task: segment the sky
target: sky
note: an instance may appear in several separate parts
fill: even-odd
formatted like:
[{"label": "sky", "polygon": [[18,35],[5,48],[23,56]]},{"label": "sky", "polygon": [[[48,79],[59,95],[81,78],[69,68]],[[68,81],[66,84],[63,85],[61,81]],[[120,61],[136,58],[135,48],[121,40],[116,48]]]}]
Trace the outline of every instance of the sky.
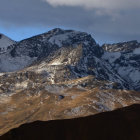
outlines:
[{"label": "sky", "polygon": [[136,40],[140,41],[140,15],[139,17],[140,9],[140,0],[0,0],[0,32],[17,41],[42,33],[46,32],[54,28],[71,29],[86,32],[92,35],[95,40],[100,44],[107,43],[112,43],[125,41]]}]

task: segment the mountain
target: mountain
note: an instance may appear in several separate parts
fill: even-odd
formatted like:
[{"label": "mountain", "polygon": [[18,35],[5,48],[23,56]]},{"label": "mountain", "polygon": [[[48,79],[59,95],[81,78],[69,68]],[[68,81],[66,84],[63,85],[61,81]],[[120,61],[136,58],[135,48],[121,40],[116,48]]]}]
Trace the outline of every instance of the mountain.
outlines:
[{"label": "mountain", "polygon": [[16,42],[12,40],[6,36],[2,34],[0,34],[0,54],[6,52],[9,46],[11,46],[16,43]]},{"label": "mountain", "polygon": [[134,90],[136,90],[140,91],[140,57],[140,43],[139,43],[136,41],[131,41],[129,42],[121,43],[109,45],[107,44],[103,45],[103,47],[105,50],[105,51],[102,57],[106,62],[110,63],[114,70],[130,85],[132,85]]},{"label": "mountain", "polygon": [[57,120],[45,122],[38,121],[20,126],[19,128],[13,129],[4,135],[0,137],[0,140],[41,140],[54,140],[58,139],[65,140],[94,140],[92,139],[99,140],[139,140],[140,136],[140,105],[135,105],[113,111],[102,113],[92,116],[74,119],[61,120]]},{"label": "mountain", "polygon": [[[47,33],[42,34],[28,39],[22,41],[14,45],[13,49],[4,54],[0,57],[1,61],[0,65],[2,69],[1,68],[1,72],[10,72],[22,69],[25,67],[29,66],[31,64],[36,60],[41,60],[42,58],[49,57],[49,55],[58,50],[63,46],[71,46],[78,45],[82,43],[84,43],[93,46],[97,46],[93,38],[89,35],[88,34],[75,31],[67,30],[67,31],[59,29],[55,29]],[[94,51],[98,50],[97,51],[97,55],[99,50],[99,48],[98,47],[94,47]],[[5,66],[5,64],[7,65],[9,66]]]},{"label": "mountain", "polygon": [[[130,88],[131,86],[126,83],[123,78],[118,75],[112,68],[110,64],[103,60],[101,57],[103,53],[103,50],[95,41],[89,34],[81,32],[69,30],[63,30],[58,28],[43,34],[42,34],[22,41],[14,45],[12,49],[6,53],[0,56],[0,72],[11,72],[15,71],[20,70],[28,66],[32,65],[31,70],[39,72],[45,72],[49,75],[50,79],[54,84],[58,79],[64,81],[66,80],[78,78],[90,75],[95,75],[99,79],[108,80],[113,82],[117,82],[121,88]],[[66,71],[70,71],[67,76]],[[60,73],[55,74],[58,70]],[[60,72],[62,68],[64,72]],[[66,78],[62,78],[63,75]],[[65,76],[64,74],[65,71]]]},{"label": "mountain", "polygon": [[123,51],[129,51],[133,50],[137,48],[140,48],[140,43],[137,42],[137,40],[133,40],[131,41],[125,42],[113,44],[103,44],[102,47],[105,51],[112,52],[123,52],[121,51],[125,52]]},{"label": "mountain", "polygon": [[[128,49],[128,47],[119,52],[106,50],[102,47],[98,45],[91,35],[86,33],[72,30],[65,30],[57,28],[48,32],[17,42],[12,45],[4,52],[0,56],[0,132],[0,136],[13,128],[18,127],[22,124],[32,122],[39,120],[45,121],[55,119],[66,119],[78,117],[82,117],[116,109],[131,105],[140,103],[139,80],[139,75],[135,74],[139,69],[138,65],[140,64],[138,50],[137,52],[138,46],[133,49]],[[123,68],[126,61],[129,65],[131,64],[131,68],[134,72],[134,79],[138,79],[135,83],[130,79],[118,71],[121,68],[123,73],[128,72]],[[135,61],[129,61],[131,57]],[[129,42],[124,46],[129,46]]]}]

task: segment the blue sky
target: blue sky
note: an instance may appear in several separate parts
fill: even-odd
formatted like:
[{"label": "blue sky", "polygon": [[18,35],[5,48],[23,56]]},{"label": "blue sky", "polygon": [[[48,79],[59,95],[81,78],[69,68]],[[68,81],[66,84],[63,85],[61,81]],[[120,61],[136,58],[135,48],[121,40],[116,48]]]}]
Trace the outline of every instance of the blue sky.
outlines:
[{"label": "blue sky", "polygon": [[[9,29],[4,27],[5,28],[1,27],[0,28],[1,33],[7,36],[13,40],[18,41],[20,41],[24,39],[29,38],[36,35],[41,34],[45,32],[47,32],[57,27],[53,26],[55,27],[47,27],[49,26],[43,27],[38,26],[36,27],[24,27],[18,28],[14,27],[10,28]],[[99,37],[100,38],[96,38],[96,42],[100,44],[104,44],[105,42],[108,43],[114,43],[114,41],[107,39],[102,39]],[[60,25],[58,28],[66,29],[70,29],[71,28],[62,27],[64,26],[60,27]],[[77,30],[79,29],[75,29],[73,30]],[[80,29],[79,30],[80,32]]]},{"label": "blue sky", "polygon": [[101,0],[59,0],[5,0],[1,0],[0,9],[0,32],[4,34],[17,41],[36,35],[42,33],[46,32],[54,28],[72,29],[86,32],[92,35],[95,40],[100,44],[107,43],[119,42],[123,41],[136,40],[140,41],[140,27],[139,29],[140,21],[139,15],[140,11],[140,0],[105,0],[107,1]]},{"label": "blue sky", "polygon": [[5,34],[7,36],[16,41],[19,41],[33,36],[38,34],[42,34],[41,33],[49,31],[51,28],[49,27],[44,28],[46,27],[23,27],[19,28],[18,26],[18,28],[14,27],[10,28],[0,27],[0,29],[1,33]]}]

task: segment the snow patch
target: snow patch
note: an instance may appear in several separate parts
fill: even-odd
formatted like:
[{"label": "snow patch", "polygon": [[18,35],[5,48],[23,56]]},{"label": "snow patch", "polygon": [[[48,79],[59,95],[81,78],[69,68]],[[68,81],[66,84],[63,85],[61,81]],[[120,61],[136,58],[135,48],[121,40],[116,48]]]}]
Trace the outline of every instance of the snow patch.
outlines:
[{"label": "snow patch", "polygon": [[140,71],[138,70],[136,70],[132,72],[129,74],[130,79],[134,82],[139,82],[140,80]]},{"label": "snow patch", "polygon": [[15,41],[12,40],[4,35],[0,34],[0,53],[5,52],[6,51],[8,46],[15,44]]},{"label": "snow patch", "polygon": [[64,33],[66,34],[62,34],[56,35],[50,38],[49,41],[50,43],[58,45],[60,48],[62,46],[62,42],[68,39],[69,37],[68,38],[69,33]]},{"label": "snow patch", "polygon": [[109,52],[105,52],[103,56],[101,57],[105,60],[107,60],[111,63],[115,62],[119,57],[120,59],[121,53],[119,52],[115,52],[111,53]]},{"label": "snow patch", "polygon": [[133,52],[133,54],[140,54],[140,48],[136,48]]},{"label": "snow patch", "polygon": [[28,82],[26,81],[23,82],[14,84],[16,85],[14,86],[18,89],[24,88],[23,89],[27,88],[28,84]]},{"label": "snow patch", "polygon": [[32,58],[28,56],[15,57],[11,57],[11,56],[7,54],[8,55],[0,55],[0,71],[3,72],[11,72],[16,71],[22,69],[30,64],[35,60],[36,60],[36,57]]},{"label": "snow patch", "polygon": [[47,65],[63,65],[63,62],[62,64],[60,60],[56,60],[51,63]]},{"label": "snow patch", "polygon": [[[63,42],[65,42],[65,43],[71,39],[69,38],[72,38],[80,33],[81,32],[75,31],[70,31],[72,32],[64,33],[52,36],[48,41],[52,44],[55,44],[59,46],[60,47],[64,46],[63,45]],[[86,42],[85,41],[85,43],[86,43]]]}]

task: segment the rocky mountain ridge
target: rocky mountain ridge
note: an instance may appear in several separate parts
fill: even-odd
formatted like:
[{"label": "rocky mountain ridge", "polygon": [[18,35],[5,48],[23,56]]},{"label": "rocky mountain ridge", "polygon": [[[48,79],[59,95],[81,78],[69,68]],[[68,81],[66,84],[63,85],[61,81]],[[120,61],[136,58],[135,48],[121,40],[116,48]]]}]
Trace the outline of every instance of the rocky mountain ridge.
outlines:
[{"label": "rocky mountain ridge", "polygon": [[[64,30],[57,28],[46,33],[39,35],[17,42],[8,48],[6,52],[0,54],[0,123],[0,136],[11,129],[17,127],[21,124],[38,120],[47,121],[46,120],[72,118],[91,115],[120,108],[137,103],[138,105],[140,102],[140,97],[139,86],[140,80],[139,75],[140,63],[139,58],[138,47],[130,51],[114,52],[109,52],[103,49],[105,47],[100,47],[89,34],[77,31],[69,30]],[[129,74],[129,69],[132,75]]]},{"label": "rocky mountain ridge", "polygon": [[105,51],[112,52],[120,52],[125,51],[123,52],[131,51],[137,48],[140,48],[140,42],[139,44],[137,40],[133,40],[131,41],[118,43],[110,44],[103,44],[102,46]]},{"label": "rocky mountain ridge", "polygon": [[[90,75],[95,75],[97,78],[114,82],[117,82],[123,88],[128,88],[132,89],[131,85],[128,85],[126,81],[115,71],[112,68],[111,64],[108,63],[101,58],[104,52],[103,50],[95,41],[89,34],[81,32],[69,30],[63,30],[58,28],[41,35],[40,35],[27,39],[15,44],[13,48],[0,56],[0,71],[3,72],[11,72],[15,71],[20,70],[31,65],[34,66],[28,69],[32,69],[36,66],[38,67],[33,70],[36,71],[41,71],[48,68],[48,72],[46,69],[46,71],[53,82],[58,79],[53,78],[58,76],[52,72],[56,69],[62,68],[69,71],[69,75],[71,75],[71,78],[68,76],[70,79],[87,76]],[[51,69],[52,73],[49,72]],[[43,69],[43,65],[45,66]]]}]

